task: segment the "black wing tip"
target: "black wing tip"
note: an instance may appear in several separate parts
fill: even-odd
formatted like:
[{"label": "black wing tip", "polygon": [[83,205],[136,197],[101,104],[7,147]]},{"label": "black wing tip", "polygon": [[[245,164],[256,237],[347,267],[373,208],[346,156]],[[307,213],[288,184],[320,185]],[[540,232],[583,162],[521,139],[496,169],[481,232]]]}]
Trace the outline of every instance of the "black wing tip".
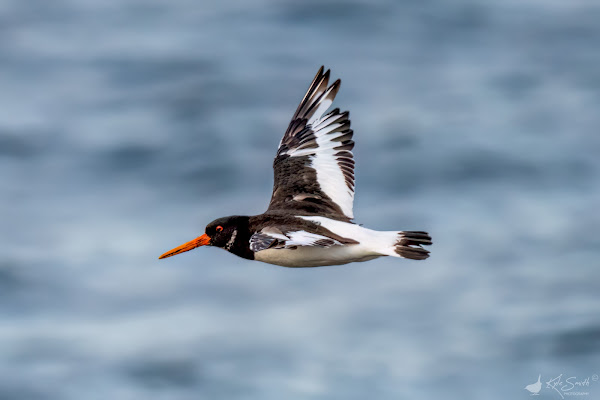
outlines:
[{"label": "black wing tip", "polygon": [[329,86],[330,96],[332,93],[333,97],[334,99],[335,97],[339,91],[341,86],[341,79],[337,79],[333,84]]},{"label": "black wing tip", "polygon": [[[315,80],[319,80],[319,81],[323,80],[327,80],[328,81],[331,75],[331,69],[328,68],[326,71],[324,65],[322,65],[319,69],[315,77]],[[341,84],[341,79],[337,79],[334,83],[329,86],[329,88],[334,87],[334,86],[339,87]]]},{"label": "black wing tip", "polygon": [[[311,86],[312,88],[312,84],[313,84],[321,80],[324,75],[324,65],[322,65],[318,70],[313,79]],[[329,71],[325,72],[326,73],[330,72]]]}]

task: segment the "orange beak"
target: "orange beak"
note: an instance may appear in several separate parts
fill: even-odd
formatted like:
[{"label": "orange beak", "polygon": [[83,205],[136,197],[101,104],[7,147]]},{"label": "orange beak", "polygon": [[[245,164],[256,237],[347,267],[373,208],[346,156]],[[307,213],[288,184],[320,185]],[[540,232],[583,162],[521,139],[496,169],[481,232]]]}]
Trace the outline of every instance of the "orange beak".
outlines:
[{"label": "orange beak", "polygon": [[201,246],[210,245],[210,238],[207,234],[203,234],[203,235],[182,245],[171,250],[165,253],[158,258],[161,259],[173,256],[193,249]]}]

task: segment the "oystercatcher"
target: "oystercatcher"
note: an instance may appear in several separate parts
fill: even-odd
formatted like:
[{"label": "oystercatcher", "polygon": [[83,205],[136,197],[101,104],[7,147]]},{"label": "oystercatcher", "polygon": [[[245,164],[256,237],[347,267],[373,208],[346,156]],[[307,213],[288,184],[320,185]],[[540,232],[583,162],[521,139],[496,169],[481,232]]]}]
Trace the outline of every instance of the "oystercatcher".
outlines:
[{"label": "oystercatcher", "polygon": [[274,162],[274,186],[271,200],[266,213],[254,216],[232,216],[220,218],[208,224],[203,235],[163,254],[159,258],[165,258],[206,245],[220,247],[240,257],[288,267],[312,267],[343,264],[374,259],[383,256],[389,256],[420,260],[428,258],[430,252],[420,246],[432,244],[430,236],[424,231],[379,231],[368,229],[353,223],[354,173],[353,141],[348,112],[340,112],[338,108],[327,113],[340,87],[339,79],[329,86],[330,71],[321,67],[297,109],[280,143]]}]

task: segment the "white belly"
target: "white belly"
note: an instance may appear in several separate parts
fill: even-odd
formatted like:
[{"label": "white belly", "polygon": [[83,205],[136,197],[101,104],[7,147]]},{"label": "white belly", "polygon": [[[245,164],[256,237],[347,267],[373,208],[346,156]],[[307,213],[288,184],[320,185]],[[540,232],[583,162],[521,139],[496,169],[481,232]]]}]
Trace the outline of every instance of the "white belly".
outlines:
[{"label": "white belly", "polygon": [[346,264],[346,263],[366,261],[382,256],[382,254],[374,252],[364,246],[359,244],[354,245],[334,246],[330,247],[308,246],[299,246],[294,249],[269,249],[260,251],[254,254],[256,260],[277,265],[288,267],[313,267]]}]

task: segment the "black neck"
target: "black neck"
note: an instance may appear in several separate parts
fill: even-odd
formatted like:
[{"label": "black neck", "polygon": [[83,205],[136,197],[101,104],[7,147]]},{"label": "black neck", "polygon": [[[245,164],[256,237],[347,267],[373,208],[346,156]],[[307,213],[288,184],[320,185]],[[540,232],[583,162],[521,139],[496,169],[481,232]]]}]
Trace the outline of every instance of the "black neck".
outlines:
[{"label": "black neck", "polygon": [[235,236],[231,242],[224,246],[224,249],[240,257],[252,260],[254,259],[254,254],[249,248],[251,233],[249,227],[249,217],[238,217],[240,218],[236,221]]}]

